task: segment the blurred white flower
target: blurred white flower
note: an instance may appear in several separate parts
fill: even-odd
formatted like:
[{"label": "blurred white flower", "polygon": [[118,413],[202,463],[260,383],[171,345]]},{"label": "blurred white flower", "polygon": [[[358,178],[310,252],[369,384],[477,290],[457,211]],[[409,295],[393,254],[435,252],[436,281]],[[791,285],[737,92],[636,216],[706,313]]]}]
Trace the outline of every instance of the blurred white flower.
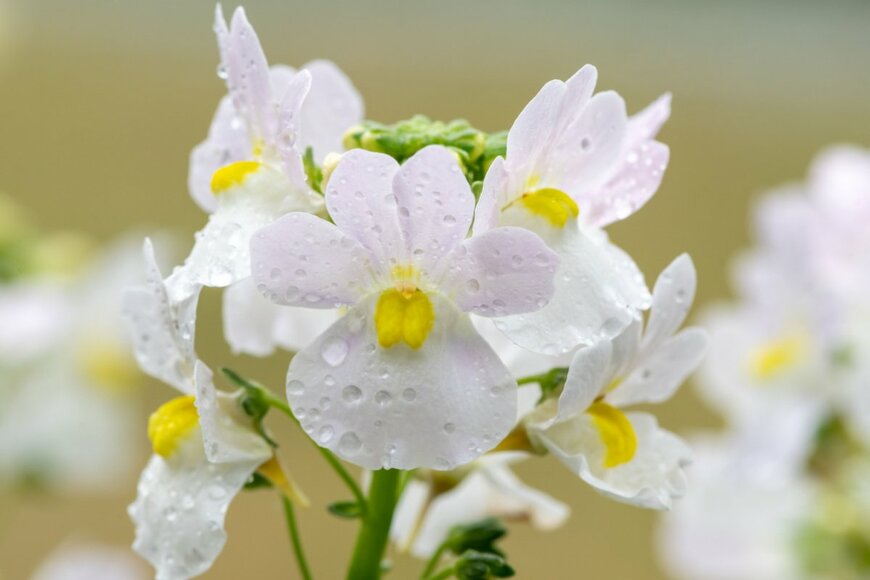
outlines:
[{"label": "blurred white flower", "polygon": [[72,544],[63,546],[52,553],[33,575],[30,580],[146,580],[148,576],[140,560],[128,550],[100,545],[84,545]]}]

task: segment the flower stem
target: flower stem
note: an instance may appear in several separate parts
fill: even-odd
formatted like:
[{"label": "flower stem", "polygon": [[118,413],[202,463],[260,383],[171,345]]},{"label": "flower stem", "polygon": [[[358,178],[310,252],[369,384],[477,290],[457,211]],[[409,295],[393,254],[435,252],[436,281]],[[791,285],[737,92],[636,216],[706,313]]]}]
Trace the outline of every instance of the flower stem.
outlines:
[{"label": "flower stem", "polygon": [[287,497],[281,494],[285,517],[288,530],[300,575],[303,580],[311,580],[312,576],[305,556],[296,520],[295,511],[293,504]]},{"label": "flower stem", "polygon": [[436,550],[428,561],[420,577],[427,580],[434,572],[446,549],[446,543],[442,543]]},{"label": "flower stem", "polygon": [[401,471],[389,469],[373,471],[368,501],[368,509],[361,521],[361,525],[347,577],[350,580],[378,580],[381,576],[381,563],[387,544],[394,510],[398,500],[398,490]]}]

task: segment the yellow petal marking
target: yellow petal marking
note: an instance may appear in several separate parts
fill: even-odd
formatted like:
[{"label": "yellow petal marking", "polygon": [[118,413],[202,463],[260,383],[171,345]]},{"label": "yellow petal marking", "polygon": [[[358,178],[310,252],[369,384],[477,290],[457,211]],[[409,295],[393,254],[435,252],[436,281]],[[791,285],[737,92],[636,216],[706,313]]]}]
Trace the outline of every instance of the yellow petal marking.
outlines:
[{"label": "yellow petal marking", "polygon": [[198,416],[194,396],[182,396],[171,400],[161,406],[150,416],[148,424],[148,435],[155,453],[165,458],[173,454],[177,449],[180,443],[191,430],[198,425]]},{"label": "yellow petal marking", "polygon": [[212,192],[216,195],[242,183],[248,175],[259,170],[262,164],[256,161],[238,161],[220,168],[213,175],[211,182],[211,186]]},{"label": "yellow petal marking", "polygon": [[631,422],[621,410],[599,400],[591,405],[586,412],[592,419],[606,450],[604,461],[604,468],[611,468],[630,462],[637,452],[637,438]]},{"label": "yellow petal marking", "polygon": [[125,392],[135,385],[141,376],[137,366],[128,349],[112,340],[96,337],[83,342],[77,354],[79,366],[83,373],[92,380],[94,385],[110,392]]},{"label": "yellow petal marking", "polygon": [[374,320],[379,342],[382,347],[387,348],[403,341],[413,349],[418,349],[423,345],[434,324],[435,316],[434,309],[431,302],[426,294],[418,289],[412,291],[393,289],[388,289],[381,294],[376,305]]},{"label": "yellow petal marking", "polygon": [[756,348],[749,356],[749,368],[751,373],[761,380],[769,380],[791,367],[804,357],[807,347],[807,339],[802,333],[793,333],[774,340]]},{"label": "yellow petal marking", "polygon": [[538,190],[525,193],[518,201],[532,214],[542,217],[554,227],[563,228],[570,219],[579,217],[579,209],[575,201],[564,192],[551,188],[544,188]]}]

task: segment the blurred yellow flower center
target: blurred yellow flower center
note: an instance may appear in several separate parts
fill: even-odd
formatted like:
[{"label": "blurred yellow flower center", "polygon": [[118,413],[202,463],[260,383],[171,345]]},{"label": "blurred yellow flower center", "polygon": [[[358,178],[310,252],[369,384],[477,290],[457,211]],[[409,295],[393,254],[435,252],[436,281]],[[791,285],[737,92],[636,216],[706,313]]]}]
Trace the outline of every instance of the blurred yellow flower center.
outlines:
[{"label": "blurred yellow flower center", "polygon": [[759,346],[750,354],[749,363],[750,372],[760,379],[769,380],[786,370],[802,359],[807,349],[807,339],[803,334],[793,333]]},{"label": "blurred yellow flower center", "polygon": [[94,385],[112,392],[120,392],[128,389],[134,385],[140,376],[138,368],[128,349],[114,341],[105,339],[94,339],[84,342],[78,354],[79,365],[84,374],[92,380]]},{"label": "blurred yellow flower center", "polygon": [[248,175],[259,170],[262,164],[256,161],[238,161],[220,168],[213,175],[211,182],[211,186],[212,192],[216,195],[225,191],[242,183]]},{"label": "blurred yellow flower center", "polygon": [[569,220],[579,216],[579,209],[575,201],[565,193],[559,190],[551,188],[545,188],[525,193],[517,201],[531,213],[543,218],[553,226],[559,228],[563,228]]},{"label": "blurred yellow flower center", "polygon": [[182,396],[171,400],[161,406],[150,416],[148,424],[148,435],[155,453],[165,458],[173,454],[177,449],[180,443],[191,430],[198,425],[198,414],[195,404],[195,396]]},{"label": "blurred yellow flower center", "polygon": [[604,467],[611,468],[627,463],[633,459],[637,450],[637,438],[631,422],[621,410],[599,400],[591,405],[586,412],[592,419],[606,450],[604,461]]},{"label": "blurred yellow flower center", "polygon": [[375,310],[374,321],[380,345],[385,348],[390,347],[402,341],[412,348],[417,349],[422,346],[434,324],[435,315],[433,306],[427,295],[406,280],[395,288],[384,291],[379,297]]}]

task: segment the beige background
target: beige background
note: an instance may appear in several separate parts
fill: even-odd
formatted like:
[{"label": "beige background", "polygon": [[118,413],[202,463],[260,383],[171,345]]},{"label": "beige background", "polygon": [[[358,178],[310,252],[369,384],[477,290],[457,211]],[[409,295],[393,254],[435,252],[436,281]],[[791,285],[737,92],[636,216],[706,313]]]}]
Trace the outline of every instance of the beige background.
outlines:
[{"label": "beige background", "polygon": [[[650,279],[679,252],[690,251],[700,271],[699,304],[728,295],[726,262],[747,240],[746,216],[753,195],[776,184],[801,178],[815,150],[834,142],[870,143],[870,2],[613,1],[447,0],[433,2],[249,0],[246,7],[272,61],[298,65],[314,57],[332,58],[349,73],[366,98],[368,117],[389,122],[420,112],[442,120],[462,116],[486,131],[505,128],[546,79],[567,77],[587,61],[600,67],[600,87],[621,91],[633,112],[666,90],[674,92],[674,114],[661,136],[672,148],[671,165],[661,190],[642,212],[612,228],[612,237],[634,256]],[[79,229],[106,240],[134,225],[172,228],[190,237],[204,219],[185,191],[189,148],[203,138],[223,86],[213,73],[218,59],[211,30],[212,2],[196,0],[0,0],[0,188],[20,200],[46,229]],[[523,477],[572,505],[573,517],[564,529],[544,536],[517,524],[506,545],[521,578],[659,578],[653,547],[655,515],[602,499],[552,460],[536,460],[520,467]],[[68,537],[127,544],[133,535],[123,507],[134,497],[133,473],[116,494],[85,498],[36,495],[0,497],[0,568],[8,579],[25,578],[47,552]],[[277,499],[268,492],[240,496],[229,511],[229,546],[207,578],[295,578]],[[315,505],[301,516],[304,540],[318,578],[340,578],[355,526],[328,516],[322,506],[345,495],[300,434],[277,425],[284,453]],[[198,334],[200,354],[214,365],[229,364],[275,386],[281,384],[287,356],[279,356],[265,364],[252,359],[231,360],[221,344],[216,293],[207,293]],[[717,423],[688,389],[659,410],[661,421],[682,434]],[[172,394],[168,388],[150,382],[142,395],[150,408]],[[414,578],[415,562],[399,556],[393,578]],[[146,451],[143,407],[142,463]]]}]

